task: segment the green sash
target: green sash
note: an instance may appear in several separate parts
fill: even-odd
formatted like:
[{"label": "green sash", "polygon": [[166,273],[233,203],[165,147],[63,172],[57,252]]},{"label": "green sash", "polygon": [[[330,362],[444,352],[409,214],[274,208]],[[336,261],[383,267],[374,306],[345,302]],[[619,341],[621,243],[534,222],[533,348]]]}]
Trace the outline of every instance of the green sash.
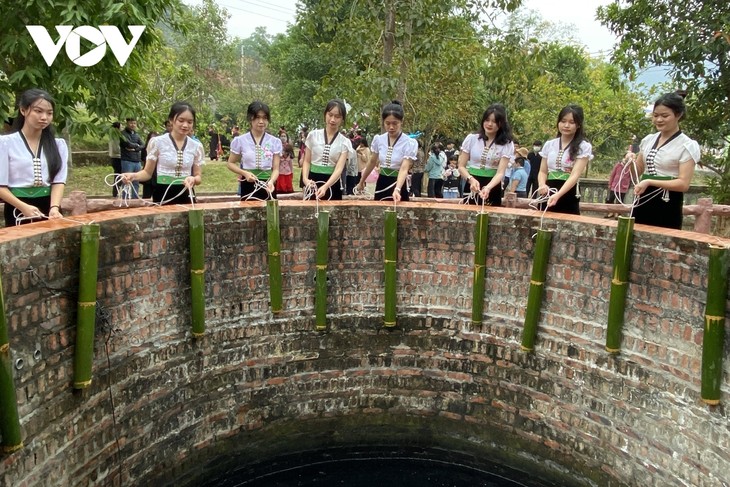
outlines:
[{"label": "green sash", "polygon": [[673,176],[663,176],[655,175],[643,174],[640,179],[643,180],[647,179],[654,180],[671,180],[676,178]]},{"label": "green sash", "polygon": [[185,177],[181,176],[177,176],[161,175],[158,174],[157,179],[157,183],[160,184],[170,185],[173,184],[178,184],[183,185]]},{"label": "green sash", "polygon": [[468,167],[467,170],[471,176],[488,177],[494,177],[497,173],[497,169],[493,168],[480,168]]},{"label": "green sash", "polygon": [[397,177],[399,173],[399,169],[381,168],[380,171],[380,175],[386,176],[389,177]]},{"label": "green sash", "polygon": [[329,175],[333,174],[335,167],[333,166],[326,166],[314,164],[310,164],[310,171],[313,173]]},{"label": "green sash", "polygon": [[270,179],[272,172],[271,170],[249,169],[245,169],[252,173],[254,175],[260,180],[265,181],[269,179]]},{"label": "green sash", "polygon": [[17,188],[10,188],[11,193],[15,196],[21,198],[36,198],[50,196],[51,192],[50,186],[35,186],[37,187]]},{"label": "green sash", "polygon": [[569,172],[559,171],[549,171],[547,180],[559,180],[566,181],[570,178],[570,174]]}]

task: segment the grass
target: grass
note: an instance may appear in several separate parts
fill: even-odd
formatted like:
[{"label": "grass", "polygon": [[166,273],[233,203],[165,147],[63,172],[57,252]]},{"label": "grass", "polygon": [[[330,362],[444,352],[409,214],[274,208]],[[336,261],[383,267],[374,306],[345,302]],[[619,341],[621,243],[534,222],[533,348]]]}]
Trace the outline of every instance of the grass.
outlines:
[{"label": "grass", "polygon": [[[105,177],[113,172],[111,166],[95,166],[77,166],[70,168],[66,188],[66,195],[75,190],[85,191],[88,196],[111,196],[112,190],[104,181]],[[227,167],[225,162],[217,161],[208,161],[202,167],[202,184],[195,189],[198,194],[235,194],[237,190],[237,177]],[[300,170],[295,163],[293,184],[296,190],[298,183]]]}]

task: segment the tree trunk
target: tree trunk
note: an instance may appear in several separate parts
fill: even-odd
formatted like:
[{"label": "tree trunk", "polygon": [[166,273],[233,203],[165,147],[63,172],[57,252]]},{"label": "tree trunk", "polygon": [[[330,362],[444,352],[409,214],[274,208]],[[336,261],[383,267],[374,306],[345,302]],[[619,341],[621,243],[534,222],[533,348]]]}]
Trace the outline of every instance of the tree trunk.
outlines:
[{"label": "tree trunk", "polygon": [[409,65],[408,58],[411,46],[412,30],[412,21],[409,17],[405,24],[405,38],[402,50],[399,81],[397,93],[397,99],[404,102],[406,97],[408,73]]},{"label": "tree trunk", "polygon": [[[392,66],[395,44],[395,0],[388,0],[386,8],[387,8],[385,20],[384,42],[383,61],[383,74],[386,75],[386,73],[392,72]],[[383,102],[387,102],[393,97],[386,93],[382,93]]]}]

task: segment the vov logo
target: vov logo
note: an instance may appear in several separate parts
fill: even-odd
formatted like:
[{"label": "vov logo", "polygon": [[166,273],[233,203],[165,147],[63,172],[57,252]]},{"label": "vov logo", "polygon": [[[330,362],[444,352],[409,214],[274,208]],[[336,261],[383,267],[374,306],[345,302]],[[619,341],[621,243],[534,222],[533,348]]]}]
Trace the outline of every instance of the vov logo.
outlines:
[{"label": "vov logo", "polygon": [[[75,28],[67,25],[54,26],[59,36],[58,41],[54,43],[48,31],[44,26],[36,25],[31,25],[26,27],[48,66],[52,65],[64,44],[67,56],[76,66],[89,67],[95,65],[105,56],[107,44],[121,66],[125,64],[135,46],[145,29],[143,25],[132,25],[128,27],[132,35],[132,40],[127,43],[117,26],[99,26],[98,28],[90,26],[80,26]],[[81,56],[81,37],[97,46]]]}]

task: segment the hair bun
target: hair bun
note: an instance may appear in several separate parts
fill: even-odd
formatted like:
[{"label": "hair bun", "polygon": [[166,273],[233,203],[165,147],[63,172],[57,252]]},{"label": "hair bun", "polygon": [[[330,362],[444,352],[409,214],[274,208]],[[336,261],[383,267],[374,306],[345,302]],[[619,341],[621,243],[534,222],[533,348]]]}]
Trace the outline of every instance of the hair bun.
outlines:
[{"label": "hair bun", "polygon": [[402,105],[402,103],[398,100],[392,100],[391,103],[394,104],[398,105]]}]

